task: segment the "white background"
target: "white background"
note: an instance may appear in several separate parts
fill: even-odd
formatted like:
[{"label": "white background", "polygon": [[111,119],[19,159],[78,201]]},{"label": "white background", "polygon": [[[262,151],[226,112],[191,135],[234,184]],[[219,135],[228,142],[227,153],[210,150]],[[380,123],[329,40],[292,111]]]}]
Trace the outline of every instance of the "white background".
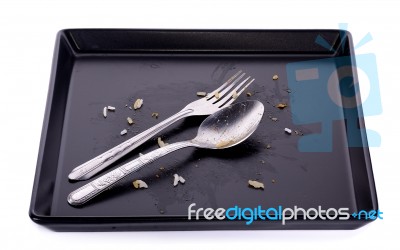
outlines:
[{"label": "white background", "polygon": [[[118,249],[137,248],[143,245],[159,249],[176,249],[193,248],[206,249],[207,245],[217,248],[249,249],[253,246],[272,249],[288,248],[305,249],[367,249],[378,248],[384,244],[398,245],[399,201],[399,118],[400,73],[398,60],[399,34],[399,1],[233,1],[106,1],[102,0],[84,1],[33,1],[1,0],[0,5],[0,135],[1,174],[0,179],[0,211],[1,249],[8,249],[96,249],[109,248]],[[378,148],[371,148],[371,153],[380,207],[383,212],[384,219],[370,224],[358,230],[350,231],[218,231],[196,232],[135,232],[101,233],[56,233],[35,224],[28,218],[28,211],[47,93],[54,42],[57,31],[66,28],[194,28],[243,28],[256,29],[315,28],[337,28],[339,23],[347,23],[356,44],[368,31],[373,35],[373,41],[359,49],[358,53],[371,52],[377,55],[383,110],[382,115],[366,118],[368,128],[379,131],[382,137],[382,145]]]}]

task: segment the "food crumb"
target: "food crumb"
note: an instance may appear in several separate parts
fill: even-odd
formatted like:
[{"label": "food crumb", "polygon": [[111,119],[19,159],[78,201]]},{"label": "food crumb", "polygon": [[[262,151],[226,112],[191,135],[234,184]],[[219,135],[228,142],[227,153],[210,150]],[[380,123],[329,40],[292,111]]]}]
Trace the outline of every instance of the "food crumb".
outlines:
[{"label": "food crumb", "polygon": [[165,168],[163,167],[158,168],[161,170],[165,170]]},{"label": "food crumb", "polygon": [[129,106],[129,109],[132,110],[132,107]]},{"label": "food crumb", "polygon": [[280,104],[276,105],[277,108],[282,109],[286,108],[287,106],[287,104],[283,103],[278,103]]},{"label": "food crumb", "polygon": [[297,135],[301,136],[304,134],[302,132],[298,130],[294,130],[294,133]]},{"label": "food crumb", "polygon": [[157,179],[158,178],[161,177],[157,174],[155,175]]},{"label": "food crumb", "polygon": [[155,112],[153,112],[151,116],[157,119],[158,119],[159,113]]},{"label": "food crumb", "polygon": [[134,123],[134,122],[132,118],[131,117],[127,117],[127,121],[129,125],[135,124]]},{"label": "food crumb", "polygon": [[173,185],[176,186],[178,185],[179,180],[179,176],[176,174],[174,174],[174,178]]},{"label": "food crumb", "polygon": [[158,145],[160,148],[166,146],[167,144],[162,141],[161,137],[158,137],[157,141],[158,143]]},{"label": "food crumb", "polygon": [[265,164],[265,161],[264,160],[260,160],[261,165],[262,164]]},{"label": "food crumb", "polygon": [[264,189],[264,184],[255,180],[249,180],[248,182],[249,186],[250,186],[256,189]]},{"label": "food crumb", "polygon": [[126,134],[127,134],[127,130],[125,129],[121,131],[120,134],[122,136]]},{"label": "food crumb", "polygon": [[292,134],[292,130],[288,128],[285,128],[284,131],[288,134]]},{"label": "food crumb", "polygon": [[197,94],[196,92],[197,96],[204,97],[208,94],[205,92],[197,92]]},{"label": "food crumb", "polygon": [[272,79],[274,80],[278,80],[279,78],[279,76],[275,74],[276,75],[273,75]]},{"label": "food crumb", "polygon": [[162,210],[158,211],[161,213],[159,214],[163,214],[166,213]]},{"label": "food crumb", "polygon": [[220,95],[218,91],[214,93],[214,97],[217,99],[221,98],[220,97]]},{"label": "food crumb", "polygon": [[269,149],[271,148],[271,145],[269,144],[267,144],[266,148]]},{"label": "food crumb", "polygon": [[128,104],[125,104],[125,107],[128,107]]},{"label": "food crumb", "polygon": [[107,107],[104,107],[103,110],[103,115],[105,119],[107,116]]},{"label": "food crumb", "polygon": [[112,106],[108,106],[107,109],[110,111],[115,111],[116,109],[116,108]]},{"label": "food crumb", "polygon": [[251,98],[252,94],[251,92],[247,92],[246,94],[249,98],[250,96]]},{"label": "food crumb", "polygon": [[278,121],[278,118],[274,117],[272,117],[271,120],[275,122]]},{"label": "food crumb", "polygon": [[177,186],[179,182],[183,184],[185,183],[185,179],[181,176],[177,175],[179,174],[174,174],[173,177],[174,177],[174,181],[173,184],[175,188]]},{"label": "food crumb", "polygon": [[233,91],[232,97],[235,101],[238,97],[238,93],[235,91]]},{"label": "food crumb", "polygon": [[141,108],[141,107],[143,104],[143,99],[137,99],[134,104],[133,107],[135,110]]},{"label": "food crumb", "polygon": [[148,186],[144,181],[140,180],[136,180],[132,182],[132,183],[134,187],[134,188],[139,189],[143,188],[147,189],[148,187]]},{"label": "food crumb", "polygon": [[272,179],[271,181],[274,185],[276,183],[275,179]]}]

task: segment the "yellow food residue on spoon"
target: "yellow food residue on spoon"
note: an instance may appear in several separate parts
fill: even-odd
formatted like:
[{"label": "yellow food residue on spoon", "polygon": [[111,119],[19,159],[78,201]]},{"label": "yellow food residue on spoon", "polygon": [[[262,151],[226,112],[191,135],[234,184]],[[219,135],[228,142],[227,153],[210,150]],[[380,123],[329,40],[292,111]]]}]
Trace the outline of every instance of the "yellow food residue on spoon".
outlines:
[{"label": "yellow food residue on spoon", "polygon": [[233,144],[234,144],[234,141],[232,140],[228,140],[230,141],[220,141],[220,142],[216,144],[216,148],[224,148]]}]

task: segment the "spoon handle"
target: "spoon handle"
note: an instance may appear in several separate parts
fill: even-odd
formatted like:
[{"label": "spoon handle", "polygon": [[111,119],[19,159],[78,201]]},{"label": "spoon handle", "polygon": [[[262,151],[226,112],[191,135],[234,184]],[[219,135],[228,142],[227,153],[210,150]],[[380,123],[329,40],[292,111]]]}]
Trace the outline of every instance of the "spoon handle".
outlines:
[{"label": "spoon handle", "polygon": [[69,180],[86,180],[90,178],[133,150],[164,129],[179,120],[185,117],[189,116],[192,111],[191,109],[183,109],[176,114],[170,117],[165,120],[141,133],[122,143],[116,146],[88,161],[73,169],[69,176]]},{"label": "spoon handle", "polygon": [[130,174],[139,170],[146,165],[152,162],[161,157],[179,149],[191,146],[196,146],[190,141],[185,141],[181,142],[177,142],[155,150],[143,155],[138,158],[127,163],[119,167],[114,170],[103,175],[83,186],[70,193],[68,196],[68,201],[70,205],[76,206],[81,205],[85,203],[101,193],[106,190],[110,188],[122,179]]}]

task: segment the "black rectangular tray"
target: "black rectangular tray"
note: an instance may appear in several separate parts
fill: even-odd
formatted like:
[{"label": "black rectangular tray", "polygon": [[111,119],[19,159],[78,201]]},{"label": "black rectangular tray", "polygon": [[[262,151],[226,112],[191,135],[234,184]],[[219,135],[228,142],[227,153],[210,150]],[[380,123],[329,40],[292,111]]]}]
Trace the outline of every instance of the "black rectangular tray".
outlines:
[{"label": "black rectangular tray", "polygon": [[[301,104],[302,100],[293,98],[302,91],[301,86],[289,82],[292,77],[291,66],[299,62],[309,61],[326,69],[339,67],[335,58],[345,58],[354,64],[353,46],[349,33],[336,30],[162,30],[71,29],[60,31],[57,36],[50,84],[29,214],[33,221],[58,231],[166,230],[269,229],[355,229],[371,221],[352,218],[345,220],[306,220],[288,221],[284,227],[280,221],[256,221],[247,226],[244,220],[188,220],[188,206],[195,202],[197,207],[228,208],[236,205],[240,207],[282,207],[325,208],[348,207],[350,213],[378,209],[377,199],[365,133],[348,129],[346,125],[349,120],[356,121],[357,128],[365,127],[360,108],[351,113],[342,107],[338,112],[344,117],[332,119],[331,132],[332,149],[324,152],[303,152],[298,142],[308,135],[322,133],[321,122],[310,120],[310,124],[299,122],[298,113],[294,113],[294,104]],[[188,103],[198,98],[196,92],[213,90],[238,70],[242,70],[257,79],[248,90],[252,96],[242,95],[239,100],[253,99],[261,101],[265,107],[265,113],[259,128],[247,141],[233,148],[215,151],[187,148],[166,156],[134,174],[125,181],[81,208],[71,207],[67,202],[67,194],[87,182],[69,182],[67,176],[73,168],[177,112]],[[160,136],[168,143],[189,139],[195,136],[198,126],[205,117],[190,117],[161,132]],[[140,152],[148,152],[158,147],[155,137],[119,161],[111,169],[137,157]],[[315,100],[315,109],[308,112],[324,111],[324,105],[318,105],[318,96],[327,97],[323,90],[302,101]],[[135,178],[148,182],[149,188],[145,190],[135,190],[131,183]],[[262,181],[265,185],[265,190],[253,190],[246,184],[250,179]],[[136,122],[129,130],[127,136],[119,136],[120,131],[127,127],[126,116],[132,116]],[[172,183],[174,173],[178,173],[186,179],[186,184],[173,188]],[[138,98],[144,99],[144,106],[136,112],[124,106],[130,105]],[[108,105],[116,106],[116,112],[103,119],[101,110]],[[349,134],[361,144],[355,147],[349,147]],[[314,41],[322,37],[331,47],[325,48]],[[288,107],[281,110],[274,106],[279,103],[288,103]],[[284,134],[285,127],[293,129],[293,135]],[[159,113],[158,120],[151,116],[154,111]],[[353,100],[360,104],[360,100],[355,96]],[[271,80],[276,73],[278,80]]]}]

